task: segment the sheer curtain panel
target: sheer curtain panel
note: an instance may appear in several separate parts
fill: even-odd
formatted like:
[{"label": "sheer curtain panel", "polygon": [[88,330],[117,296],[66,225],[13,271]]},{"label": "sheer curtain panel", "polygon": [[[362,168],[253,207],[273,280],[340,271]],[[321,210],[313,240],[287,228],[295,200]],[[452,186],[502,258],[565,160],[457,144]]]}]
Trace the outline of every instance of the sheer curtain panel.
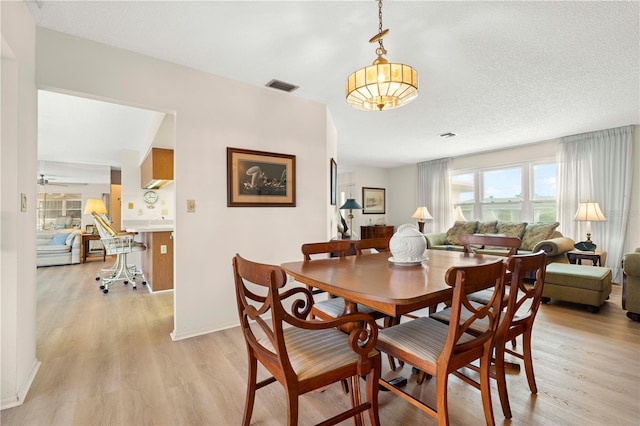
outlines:
[{"label": "sheer curtain panel", "polygon": [[633,125],[583,134],[561,138],[559,145],[558,190],[558,215],[561,233],[578,241],[584,241],[587,231],[587,223],[573,221],[579,202],[588,201],[598,202],[607,220],[603,222],[591,222],[592,241],[597,245],[597,250],[607,251],[606,265],[612,269],[614,282],[621,283],[621,273],[620,262],[623,254],[625,237],[629,216],[632,174]]},{"label": "sheer curtain panel", "polygon": [[424,233],[439,232],[444,232],[451,226],[452,214],[452,207],[450,199],[450,179],[449,174],[451,159],[443,159],[419,163],[417,172],[418,178],[417,193],[417,206],[426,206],[434,219],[425,222]]}]

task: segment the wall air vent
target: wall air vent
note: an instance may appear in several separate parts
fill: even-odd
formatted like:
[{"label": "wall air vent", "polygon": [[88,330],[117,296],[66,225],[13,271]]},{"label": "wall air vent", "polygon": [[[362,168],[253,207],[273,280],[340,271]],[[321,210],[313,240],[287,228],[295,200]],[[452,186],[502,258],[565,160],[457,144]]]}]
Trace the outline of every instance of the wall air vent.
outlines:
[{"label": "wall air vent", "polygon": [[455,137],[456,135],[456,134],[451,132],[447,132],[447,133],[440,134],[440,137],[444,138],[448,138]]},{"label": "wall air vent", "polygon": [[286,92],[290,92],[294,91],[300,87],[298,86],[275,79],[273,79],[267,83],[265,87],[275,88],[273,89],[281,90]]}]

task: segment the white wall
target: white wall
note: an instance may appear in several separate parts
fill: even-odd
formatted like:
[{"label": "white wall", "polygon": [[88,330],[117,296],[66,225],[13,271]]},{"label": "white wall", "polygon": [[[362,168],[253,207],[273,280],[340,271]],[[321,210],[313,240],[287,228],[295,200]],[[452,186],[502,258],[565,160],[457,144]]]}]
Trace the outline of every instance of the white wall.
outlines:
[{"label": "white wall", "polygon": [[[37,32],[37,68],[36,81],[39,87],[175,114],[176,141],[174,154],[176,215],[175,232],[175,320],[174,338],[183,338],[238,324],[230,259],[236,253],[257,261],[276,264],[301,258],[300,247],[303,242],[326,239],[328,230],[329,157],[335,157],[334,126],[325,105],[296,98],[289,94],[225,79],[141,55],[39,28]],[[296,155],[297,208],[227,208],[226,147],[236,147]],[[196,213],[186,213],[186,199],[196,199]]]},{"label": "white wall", "polygon": [[[410,218],[417,208],[417,164],[410,165],[391,169],[388,171],[389,181],[389,188],[387,192],[387,199],[389,223],[395,225],[397,230],[398,226],[408,223],[417,224],[417,219]],[[425,233],[427,228],[425,225]]]},{"label": "white wall", "polygon": [[[35,60],[35,25],[24,2],[0,2],[2,44],[1,87],[2,91],[1,114],[0,185],[0,275],[1,331],[0,408],[5,409],[22,403],[39,366],[36,356],[35,335],[35,278],[36,264],[35,260],[36,186],[33,178],[37,176],[36,149],[37,96],[34,82]],[[21,194],[26,194],[27,210],[21,212]]]}]

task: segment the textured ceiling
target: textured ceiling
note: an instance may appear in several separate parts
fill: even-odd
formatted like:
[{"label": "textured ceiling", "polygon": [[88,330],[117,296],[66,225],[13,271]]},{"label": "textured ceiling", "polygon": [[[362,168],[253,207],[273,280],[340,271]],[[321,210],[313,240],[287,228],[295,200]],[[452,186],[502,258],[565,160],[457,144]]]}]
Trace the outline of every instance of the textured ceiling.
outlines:
[{"label": "textured ceiling", "polygon": [[[78,2],[43,1],[41,9],[34,2],[27,2],[38,25],[260,86],[275,78],[301,87],[290,95],[327,103],[338,131],[338,162],[342,170],[358,165],[389,167],[536,142],[594,130],[640,123],[639,2],[474,2],[385,1],[383,8],[384,27],[391,30],[384,42],[390,61],[408,63],[419,71],[420,95],[414,102],[400,109],[382,112],[363,112],[346,106],[344,88],[347,74],[372,62],[376,46],[367,41],[378,29],[376,1],[270,1]],[[438,135],[449,131],[458,134],[455,138],[443,139]]]}]

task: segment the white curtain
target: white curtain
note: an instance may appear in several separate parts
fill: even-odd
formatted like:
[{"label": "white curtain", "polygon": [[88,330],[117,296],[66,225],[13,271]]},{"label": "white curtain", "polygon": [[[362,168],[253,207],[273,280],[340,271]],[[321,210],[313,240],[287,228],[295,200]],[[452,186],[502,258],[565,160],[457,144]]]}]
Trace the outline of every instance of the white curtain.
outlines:
[{"label": "white curtain", "polygon": [[590,222],[592,239],[597,246],[597,250],[607,251],[606,265],[612,269],[614,282],[622,283],[620,262],[623,255],[625,237],[629,215],[629,208],[632,180],[632,172],[633,125],[561,138],[559,145],[558,214],[561,232],[577,241],[586,240],[587,226],[585,222],[573,221],[579,202],[590,201],[598,202],[607,220],[603,222]]},{"label": "white curtain", "polygon": [[424,233],[441,232],[445,231],[451,226],[452,210],[452,205],[450,199],[450,179],[449,174],[451,159],[443,159],[419,163],[417,171],[418,173],[417,197],[418,205],[427,207],[434,219],[425,221]]}]

